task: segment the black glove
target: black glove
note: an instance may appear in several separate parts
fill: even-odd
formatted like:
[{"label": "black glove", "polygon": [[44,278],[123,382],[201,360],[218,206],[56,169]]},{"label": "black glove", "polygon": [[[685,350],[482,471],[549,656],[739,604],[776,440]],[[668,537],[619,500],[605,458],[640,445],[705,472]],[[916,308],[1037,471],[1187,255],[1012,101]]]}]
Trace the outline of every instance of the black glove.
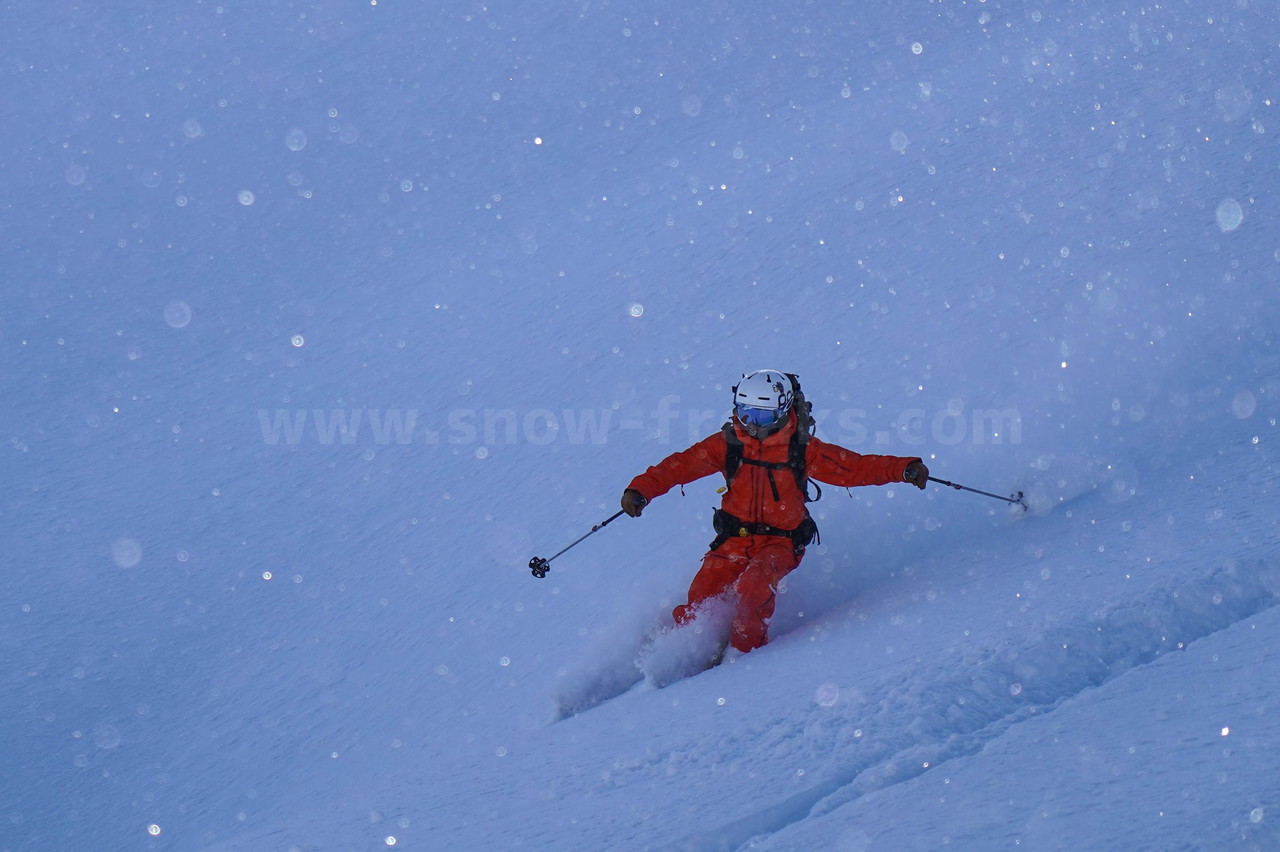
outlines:
[{"label": "black glove", "polygon": [[907,466],[903,474],[903,480],[914,485],[922,490],[926,489],[928,481],[929,473],[927,466],[919,459],[910,462]]},{"label": "black glove", "polygon": [[621,508],[628,515],[632,517],[640,517],[648,499],[637,491],[628,489],[623,492],[621,499]]}]

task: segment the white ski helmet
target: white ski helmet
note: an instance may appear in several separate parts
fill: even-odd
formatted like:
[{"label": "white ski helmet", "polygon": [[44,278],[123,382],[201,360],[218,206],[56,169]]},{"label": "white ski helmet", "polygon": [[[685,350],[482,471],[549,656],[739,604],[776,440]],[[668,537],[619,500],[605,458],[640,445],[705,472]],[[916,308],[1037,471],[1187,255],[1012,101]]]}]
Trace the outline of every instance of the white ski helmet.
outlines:
[{"label": "white ski helmet", "polygon": [[756,370],[743,376],[733,388],[735,410],[741,415],[742,409],[756,409],[774,412],[774,422],[782,420],[790,409],[793,399],[792,382],[785,372],[775,370]]}]

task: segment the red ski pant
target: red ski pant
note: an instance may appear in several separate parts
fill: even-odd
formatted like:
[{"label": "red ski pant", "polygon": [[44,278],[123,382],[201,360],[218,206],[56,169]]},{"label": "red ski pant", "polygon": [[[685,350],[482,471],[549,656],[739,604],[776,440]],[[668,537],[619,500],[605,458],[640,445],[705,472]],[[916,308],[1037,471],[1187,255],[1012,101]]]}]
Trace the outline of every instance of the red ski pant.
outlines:
[{"label": "red ski pant", "polygon": [[704,602],[727,592],[733,592],[735,607],[730,640],[734,648],[744,653],[767,643],[767,624],[774,611],[777,586],[783,577],[798,566],[801,557],[795,553],[791,540],[778,536],[730,537],[715,550],[708,552],[689,589],[688,603],[676,607],[672,612],[677,623],[685,623],[695,618],[697,607]]}]

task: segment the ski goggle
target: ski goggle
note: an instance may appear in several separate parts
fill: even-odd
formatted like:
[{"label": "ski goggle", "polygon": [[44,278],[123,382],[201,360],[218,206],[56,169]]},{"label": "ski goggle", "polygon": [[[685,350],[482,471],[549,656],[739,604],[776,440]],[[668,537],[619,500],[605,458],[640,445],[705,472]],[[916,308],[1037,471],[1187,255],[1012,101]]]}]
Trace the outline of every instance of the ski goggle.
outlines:
[{"label": "ski goggle", "polygon": [[740,422],[747,425],[762,426],[772,425],[780,419],[782,412],[776,409],[769,409],[754,407],[743,404],[736,404],[735,409],[736,415]]}]

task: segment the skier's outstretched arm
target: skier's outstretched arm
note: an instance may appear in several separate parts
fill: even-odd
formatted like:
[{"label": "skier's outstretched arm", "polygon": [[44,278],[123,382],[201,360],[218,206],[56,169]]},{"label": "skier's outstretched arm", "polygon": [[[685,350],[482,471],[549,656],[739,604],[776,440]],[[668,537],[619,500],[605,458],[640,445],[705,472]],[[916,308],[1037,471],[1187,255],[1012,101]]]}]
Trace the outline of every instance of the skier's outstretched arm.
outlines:
[{"label": "skier's outstretched arm", "polygon": [[623,492],[620,506],[629,516],[638,517],[647,503],[678,485],[682,485],[723,470],[725,458],[725,445],[723,435],[717,432],[686,450],[670,455],[632,480]]},{"label": "skier's outstretched arm", "polygon": [[928,470],[920,457],[903,457],[884,455],[864,455],[813,437],[808,443],[806,464],[809,475],[820,482],[845,487],[888,484],[898,482],[907,482],[922,489],[927,486]]}]

